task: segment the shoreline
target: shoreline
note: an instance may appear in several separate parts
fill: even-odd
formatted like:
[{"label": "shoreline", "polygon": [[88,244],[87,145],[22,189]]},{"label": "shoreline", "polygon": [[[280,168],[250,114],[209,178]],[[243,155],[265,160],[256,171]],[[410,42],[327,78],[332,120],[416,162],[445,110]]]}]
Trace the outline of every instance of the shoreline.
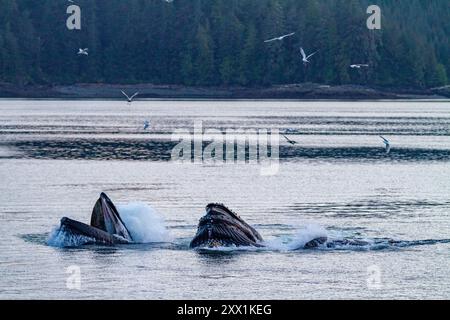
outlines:
[{"label": "shoreline", "polygon": [[57,99],[103,99],[120,100],[124,99],[121,90],[130,93],[139,92],[139,99],[156,99],[166,100],[170,99],[185,100],[325,100],[346,100],[350,101],[369,100],[441,100],[450,99],[450,86],[432,89],[413,89],[409,88],[393,89],[355,85],[345,85],[333,86],[309,83],[282,85],[277,85],[266,87],[257,87],[253,88],[233,86],[227,87],[192,87],[177,85],[131,84],[105,84],[99,83],[64,85],[47,86],[41,85],[32,85],[22,86],[6,83],[0,83],[0,98]]}]

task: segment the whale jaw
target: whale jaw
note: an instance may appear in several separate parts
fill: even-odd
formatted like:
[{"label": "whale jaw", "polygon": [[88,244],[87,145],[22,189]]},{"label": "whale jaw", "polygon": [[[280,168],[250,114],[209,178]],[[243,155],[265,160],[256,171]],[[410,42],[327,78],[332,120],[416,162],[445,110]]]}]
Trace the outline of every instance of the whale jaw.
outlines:
[{"label": "whale jaw", "polygon": [[228,247],[232,246],[239,247],[249,246],[250,247],[264,247],[261,243],[263,240],[259,233],[236,214],[223,205],[219,204],[209,204],[206,208],[206,215],[200,219],[196,236],[194,238],[190,244],[190,248],[207,248]]},{"label": "whale jaw", "polygon": [[91,218],[91,226],[97,228],[106,232],[112,235],[115,235],[132,242],[133,240],[129,232],[121,218],[119,213],[115,206],[108,196],[104,193],[102,193],[96,203],[93,210]]},{"label": "whale jaw", "polygon": [[111,245],[116,244],[128,244],[133,242],[133,239],[122,220],[118,211],[113,203],[105,193],[102,193],[96,203],[92,213],[90,225],[77,221],[65,217],[61,219],[61,224],[60,229],[72,235],[76,235],[85,237],[89,239],[88,243],[103,244]]}]

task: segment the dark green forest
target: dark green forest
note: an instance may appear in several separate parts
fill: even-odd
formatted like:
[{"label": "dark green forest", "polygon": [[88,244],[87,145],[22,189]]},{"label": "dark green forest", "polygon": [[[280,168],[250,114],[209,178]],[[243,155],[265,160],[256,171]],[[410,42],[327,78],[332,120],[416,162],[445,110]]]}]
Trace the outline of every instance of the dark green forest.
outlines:
[{"label": "dark green forest", "polygon": [[[0,82],[21,84],[124,83],[145,83],[211,86],[262,86],[280,84],[311,82],[335,85],[342,84],[362,84],[383,86],[428,88],[447,84],[450,73],[450,0],[198,0],[175,0],[171,3],[161,0],[74,0],[81,8],[82,30],[68,30],[66,26],[68,0],[0,0]],[[367,7],[371,4],[378,4],[382,10],[382,30],[370,30],[366,27]],[[299,50],[301,45],[308,52],[319,51],[311,60],[311,65],[303,66]],[[269,38],[296,31],[294,36],[270,43],[263,43]],[[371,67],[357,70],[348,67],[353,63],[368,63]],[[89,56],[76,55],[79,48],[89,48]]]}]

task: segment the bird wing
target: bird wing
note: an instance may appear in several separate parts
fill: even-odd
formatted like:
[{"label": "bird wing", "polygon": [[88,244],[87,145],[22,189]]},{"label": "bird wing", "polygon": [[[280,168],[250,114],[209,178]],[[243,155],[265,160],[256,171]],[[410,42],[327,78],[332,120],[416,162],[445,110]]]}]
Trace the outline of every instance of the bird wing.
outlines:
[{"label": "bird wing", "polygon": [[124,96],[126,96],[127,99],[131,99],[130,98],[124,91],[121,91]]},{"label": "bird wing", "polygon": [[140,93],[138,92],[135,93],[135,94],[131,96],[131,100],[132,99],[135,97]]},{"label": "bird wing", "polygon": [[289,37],[295,34],[295,31],[294,33],[290,33],[282,36],[279,38],[283,39],[287,37]]},{"label": "bird wing", "polygon": [[387,139],[382,136],[379,137],[384,141],[385,144],[389,145],[390,143]]},{"label": "bird wing", "polygon": [[303,58],[303,59],[307,59],[306,56],[305,52],[301,46],[300,50],[301,54]]},{"label": "bird wing", "polygon": [[271,39],[263,41],[266,43],[274,41],[278,39],[279,38],[273,38]]},{"label": "bird wing", "polygon": [[288,138],[288,137],[283,134],[283,137],[290,143],[295,142],[291,140]]},{"label": "bird wing", "polygon": [[308,59],[316,54],[318,51],[315,52],[306,57],[306,59]]}]

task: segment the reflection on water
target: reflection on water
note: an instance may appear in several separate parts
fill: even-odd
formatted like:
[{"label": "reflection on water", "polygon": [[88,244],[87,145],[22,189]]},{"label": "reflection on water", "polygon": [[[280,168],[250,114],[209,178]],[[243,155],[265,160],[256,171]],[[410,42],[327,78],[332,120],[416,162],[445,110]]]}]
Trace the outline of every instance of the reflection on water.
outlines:
[{"label": "reflection on water", "polygon": [[[65,298],[222,299],[450,298],[449,242],[450,233],[450,104],[446,102],[351,102],[203,101],[138,101],[131,107],[120,101],[60,101],[0,100],[0,231],[2,238],[0,245],[0,298]],[[55,248],[45,245],[49,233],[64,215],[86,222],[101,191],[106,191],[117,205],[140,201],[156,209],[165,219],[166,226],[173,238],[173,242],[111,247]],[[280,150],[280,171],[274,176],[266,177],[242,163],[231,166],[180,166],[169,161],[172,148],[171,133],[177,129],[193,130],[194,121],[202,120],[204,128],[245,130],[252,129],[278,129],[298,144],[292,147],[282,139]],[[208,202],[223,202],[260,231],[268,246],[265,250],[194,251],[187,248]],[[329,236],[329,244],[317,250],[287,250],[301,228],[310,225],[324,226]],[[67,268],[73,264],[81,267],[82,291],[71,291],[66,288]],[[383,290],[367,290],[367,268],[374,265],[381,269]],[[379,134],[388,137],[392,144],[392,152],[387,156]],[[143,131],[143,121],[151,120],[151,130]]]},{"label": "reflection on water", "polygon": [[[139,140],[135,141],[82,140],[66,141],[25,141],[15,143],[11,146],[20,151],[14,158],[56,159],[77,160],[126,160],[167,161],[171,160],[171,152],[177,143],[169,141],[143,141]],[[281,146],[279,154],[281,161],[309,160],[314,161],[382,161],[386,162],[397,161],[450,161],[450,150],[436,149],[395,148],[388,155],[381,147],[291,147]],[[11,159],[12,155],[6,155]]]}]

